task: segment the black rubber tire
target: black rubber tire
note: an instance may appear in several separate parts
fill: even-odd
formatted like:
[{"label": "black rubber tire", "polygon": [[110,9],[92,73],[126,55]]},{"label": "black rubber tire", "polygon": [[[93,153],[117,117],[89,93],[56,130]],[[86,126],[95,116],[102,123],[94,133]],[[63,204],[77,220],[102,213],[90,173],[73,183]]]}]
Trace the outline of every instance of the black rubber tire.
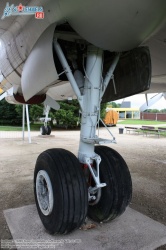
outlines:
[{"label": "black rubber tire", "polygon": [[40,131],[41,135],[46,135],[47,131],[46,132],[46,128],[43,124],[40,128]]},{"label": "black rubber tire", "polygon": [[94,206],[89,205],[88,212],[88,216],[93,220],[99,222],[104,222],[112,220],[121,215],[129,204],[131,200],[132,196],[132,182],[129,170],[126,163],[120,154],[111,148],[104,146],[95,146],[95,152],[101,157],[100,170],[100,181],[107,184],[107,186],[101,189],[101,197],[98,203]]},{"label": "black rubber tire", "polygon": [[47,126],[46,130],[46,134],[49,135],[51,134],[51,126]]},{"label": "black rubber tire", "polygon": [[[38,212],[42,222],[47,231],[51,234],[59,233],[60,234],[64,234],[68,233],[81,226],[85,220],[87,214],[88,204],[88,193],[87,186],[84,175],[79,162],[75,155],[65,149],[51,149],[47,150],[40,154],[37,160],[35,168],[34,177],[34,187],[35,199]],[[41,170],[45,170],[49,176],[51,181],[53,191],[53,195],[54,199],[53,209],[50,215],[45,216],[40,209],[37,198],[36,193],[36,181],[37,173]]]}]

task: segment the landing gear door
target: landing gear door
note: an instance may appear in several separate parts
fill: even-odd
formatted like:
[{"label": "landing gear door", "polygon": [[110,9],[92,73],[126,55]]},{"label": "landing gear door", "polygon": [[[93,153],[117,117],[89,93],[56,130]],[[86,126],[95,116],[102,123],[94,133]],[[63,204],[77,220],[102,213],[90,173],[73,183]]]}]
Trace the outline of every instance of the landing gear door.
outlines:
[{"label": "landing gear door", "polygon": [[[148,47],[140,47],[135,49],[128,52],[123,53],[121,56],[114,73],[114,82],[113,84],[113,79],[111,79],[108,85],[102,100],[104,102],[112,101],[124,98],[133,95],[140,93],[149,89],[150,88],[151,78],[151,61],[149,49]],[[104,68],[107,68],[107,65],[104,65]],[[116,87],[116,92],[115,90]]]}]

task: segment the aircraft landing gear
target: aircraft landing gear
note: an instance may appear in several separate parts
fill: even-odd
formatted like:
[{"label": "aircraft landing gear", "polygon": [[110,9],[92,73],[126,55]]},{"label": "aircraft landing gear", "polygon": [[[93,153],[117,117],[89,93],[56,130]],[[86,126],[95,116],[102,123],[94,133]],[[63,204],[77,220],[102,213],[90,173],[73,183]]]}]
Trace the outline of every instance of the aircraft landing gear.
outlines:
[{"label": "aircraft landing gear", "polygon": [[95,146],[96,144],[115,143],[115,138],[108,140],[100,138],[96,135],[96,130],[97,124],[100,118],[100,103],[108,83],[110,80],[119,58],[119,54],[115,58],[103,81],[101,81],[102,71],[103,50],[90,45],[87,48],[86,68],[83,95],[81,93],[72,73],[67,61],[59,45],[56,40],[54,44],[56,53],[71,84],[78,98],[82,112],[81,125],[80,142],[79,146],[78,159],[71,153],[63,149],[51,149],[44,152],[38,157],[35,170],[34,179],[34,186],[36,203],[39,215],[46,229],[51,233],[67,233],[79,227],[84,221],[87,214],[91,218],[96,221],[106,221],[111,220],[123,213],[131,200],[132,190],[132,184],[130,174],[127,165],[121,156],[114,150],[108,147],[102,146]]},{"label": "aircraft landing gear", "polygon": [[50,106],[46,105],[45,104],[44,109],[45,118],[40,118],[40,121],[45,122],[43,123],[45,124],[40,127],[40,131],[41,135],[50,135],[51,133],[51,126],[48,125],[48,121],[51,121],[51,118],[48,118],[48,115],[50,110]]},{"label": "aircraft landing gear", "polygon": [[47,125],[45,125],[47,126],[43,125],[40,127],[40,131],[41,135],[50,135],[51,133],[51,126]]}]

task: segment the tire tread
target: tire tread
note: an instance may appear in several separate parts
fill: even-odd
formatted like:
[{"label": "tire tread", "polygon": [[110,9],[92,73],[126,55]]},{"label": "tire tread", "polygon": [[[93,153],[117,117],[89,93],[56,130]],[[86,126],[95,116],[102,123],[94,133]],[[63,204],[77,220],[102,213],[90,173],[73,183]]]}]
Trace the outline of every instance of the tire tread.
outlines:
[{"label": "tire tread", "polygon": [[[75,155],[68,151],[64,149],[57,148],[55,149],[50,149],[43,152],[38,158],[36,164],[34,178],[34,187],[37,173],[41,168],[47,169],[52,180],[54,190],[55,202],[57,202],[56,197],[58,191],[59,202],[58,207],[58,213],[60,213],[60,216],[56,216],[55,210],[52,215],[52,221],[48,219],[48,223],[44,223],[47,218],[41,212],[37,202],[36,193],[35,194],[36,203],[39,215],[45,227],[50,233],[55,234],[55,233],[64,234],[68,233],[81,226],[84,221],[86,217],[88,205],[88,194],[87,187],[84,175],[79,162]],[[45,159],[44,165],[40,166],[43,158]],[[58,183],[53,184],[53,181]],[[61,185],[61,187],[58,186]]]}]

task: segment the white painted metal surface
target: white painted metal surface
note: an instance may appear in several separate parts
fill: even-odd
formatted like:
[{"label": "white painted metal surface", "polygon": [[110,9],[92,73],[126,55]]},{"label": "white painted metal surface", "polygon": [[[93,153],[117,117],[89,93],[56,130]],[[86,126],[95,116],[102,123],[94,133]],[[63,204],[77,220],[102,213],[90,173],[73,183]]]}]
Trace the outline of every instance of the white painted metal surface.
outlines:
[{"label": "white painted metal surface", "polygon": [[[148,109],[154,104],[160,100],[164,95],[166,93],[162,93],[158,94],[149,99],[146,100],[149,100],[140,107],[140,112],[142,112]],[[148,96],[147,97],[148,99]]]},{"label": "white painted metal surface", "polygon": [[48,95],[46,95],[46,98],[44,102],[44,105],[50,106],[52,108],[56,110],[59,110],[60,109],[60,105],[53,99]]},{"label": "white painted metal surface", "polygon": [[[153,74],[152,82],[157,83],[161,83],[161,78],[166,74],[164,65],[166,56],[165,37],[166,24],[160,31],[161,25],[165,21],[166,1],[160,0],[148,0],[144,1],[136,0],[134,2],[130,0],[103,0],[105,1],[96,0],[95,5],[88,0],[83,1],[79,0],[33,0],[31,1],[23,0],[22,5],[41,5],[44,7],[45,17],[43,20],[37,20],[32,16],[26,16],[10,17],[0,21],[0,69],[5,78],[0,85],[4,90],[11,87],[12,84],[17,84],[19,93],[23,93],[20,85],[22,72],[24,64],[38,39],[49,26],[54,23],[59,24],[66,21],[81,35],[83,39],[99,47],[113,51],[120,51],[130,49],[139,45],[143,42],[150,46],[152,58]],[[32,81],[31,93],[34,87],[34,93],[43,87],[42,83],[39,84],[37,81]],[[0,15],[1,17],[6,4],[5,1],[0,1]],[[13,0],[12,3],[16,5],[20,3],[18,0]],[[60,95],[56,94],[57,100],[62,98]],[[54,76],[49,73],[49,78]],[[50,85],[49,81],[44,85]],[[159,30],[155,35],[153,33]],[[28,83],[28,78],[25,79]],[[164,84],[166,85],[165,79]],[[42,91],[47,91],[43,89]]]},{"label": "white painted metal surface", "polygon": [[88,49],[87,55],[86,72],[86,76],[84,86],[84,90],[83,105],[82,110],[81,127],[80,140],[78,157],[81,163],[86,163],[86,157],[93,157],[95,156],[94,149],[94,144],[84,142],[82,139],[93,139],[97,137],[96,134],[96,126],[100,108],[101,94],[102,88],[101,84],[102,64],[102,57],[103,51],[93,46],[89,46]]},{"label": "white painted metal surface", "polygon": [[166,11],[166,2],[162,0],[155,1],[151,0],[142,1],[138,0],[101,0],[97,0],[94,2],[89,1],[73,0],[60,0],[59,4],[63,14],[71,25],[77,32],[81,36],[86,40],[98,47],[106,50],[115,51],[126,51],[136,47],[146,40],[158,27],[166,17],[165,15]]},{"label": "white painted metal surface", "polygon": [[82,109],[82,100],[81,93],[79,89],[78,85],[73,75],[66,59],[61,48],[56,40],[55,39],[54,44],[55,50],[62,65],[66,75],[76,95],[80,104],[80,105]]},{"label": "white painted metal surface", "polygon": [[45,170],[40,170],[37,175],[36,182],[36,191],[38,203],[41,211],[45,216],[48,216],[52,211],[54,203],[53,194],[52,186],[51,181],[49,176]]},{"label": "white painted metal surface", "polygon": [[58,78],[58,77],[54,63],[52,45],[53,38],[55,27],[55,25],[52,25],[47,29],[45,31],[39,39],[34,47],[31,52],[24,66],[24,69],[22,75],[22,81],[21,83],[24,96],[24,97],[26,101],[50,85],[54,84]]},{"label": "white painted metal surface", "polygon": [[22,105],[22,136],[24,142],[25,134],[25,105],[26,104]]},{"label": "white painted metal surface", "polygon": [[31,139],[30,128],[29,113],[28,108],[28,104],[26,104],[26,115],[27,123],[28,133],[28,137],[29,143],[31,143]]}]

